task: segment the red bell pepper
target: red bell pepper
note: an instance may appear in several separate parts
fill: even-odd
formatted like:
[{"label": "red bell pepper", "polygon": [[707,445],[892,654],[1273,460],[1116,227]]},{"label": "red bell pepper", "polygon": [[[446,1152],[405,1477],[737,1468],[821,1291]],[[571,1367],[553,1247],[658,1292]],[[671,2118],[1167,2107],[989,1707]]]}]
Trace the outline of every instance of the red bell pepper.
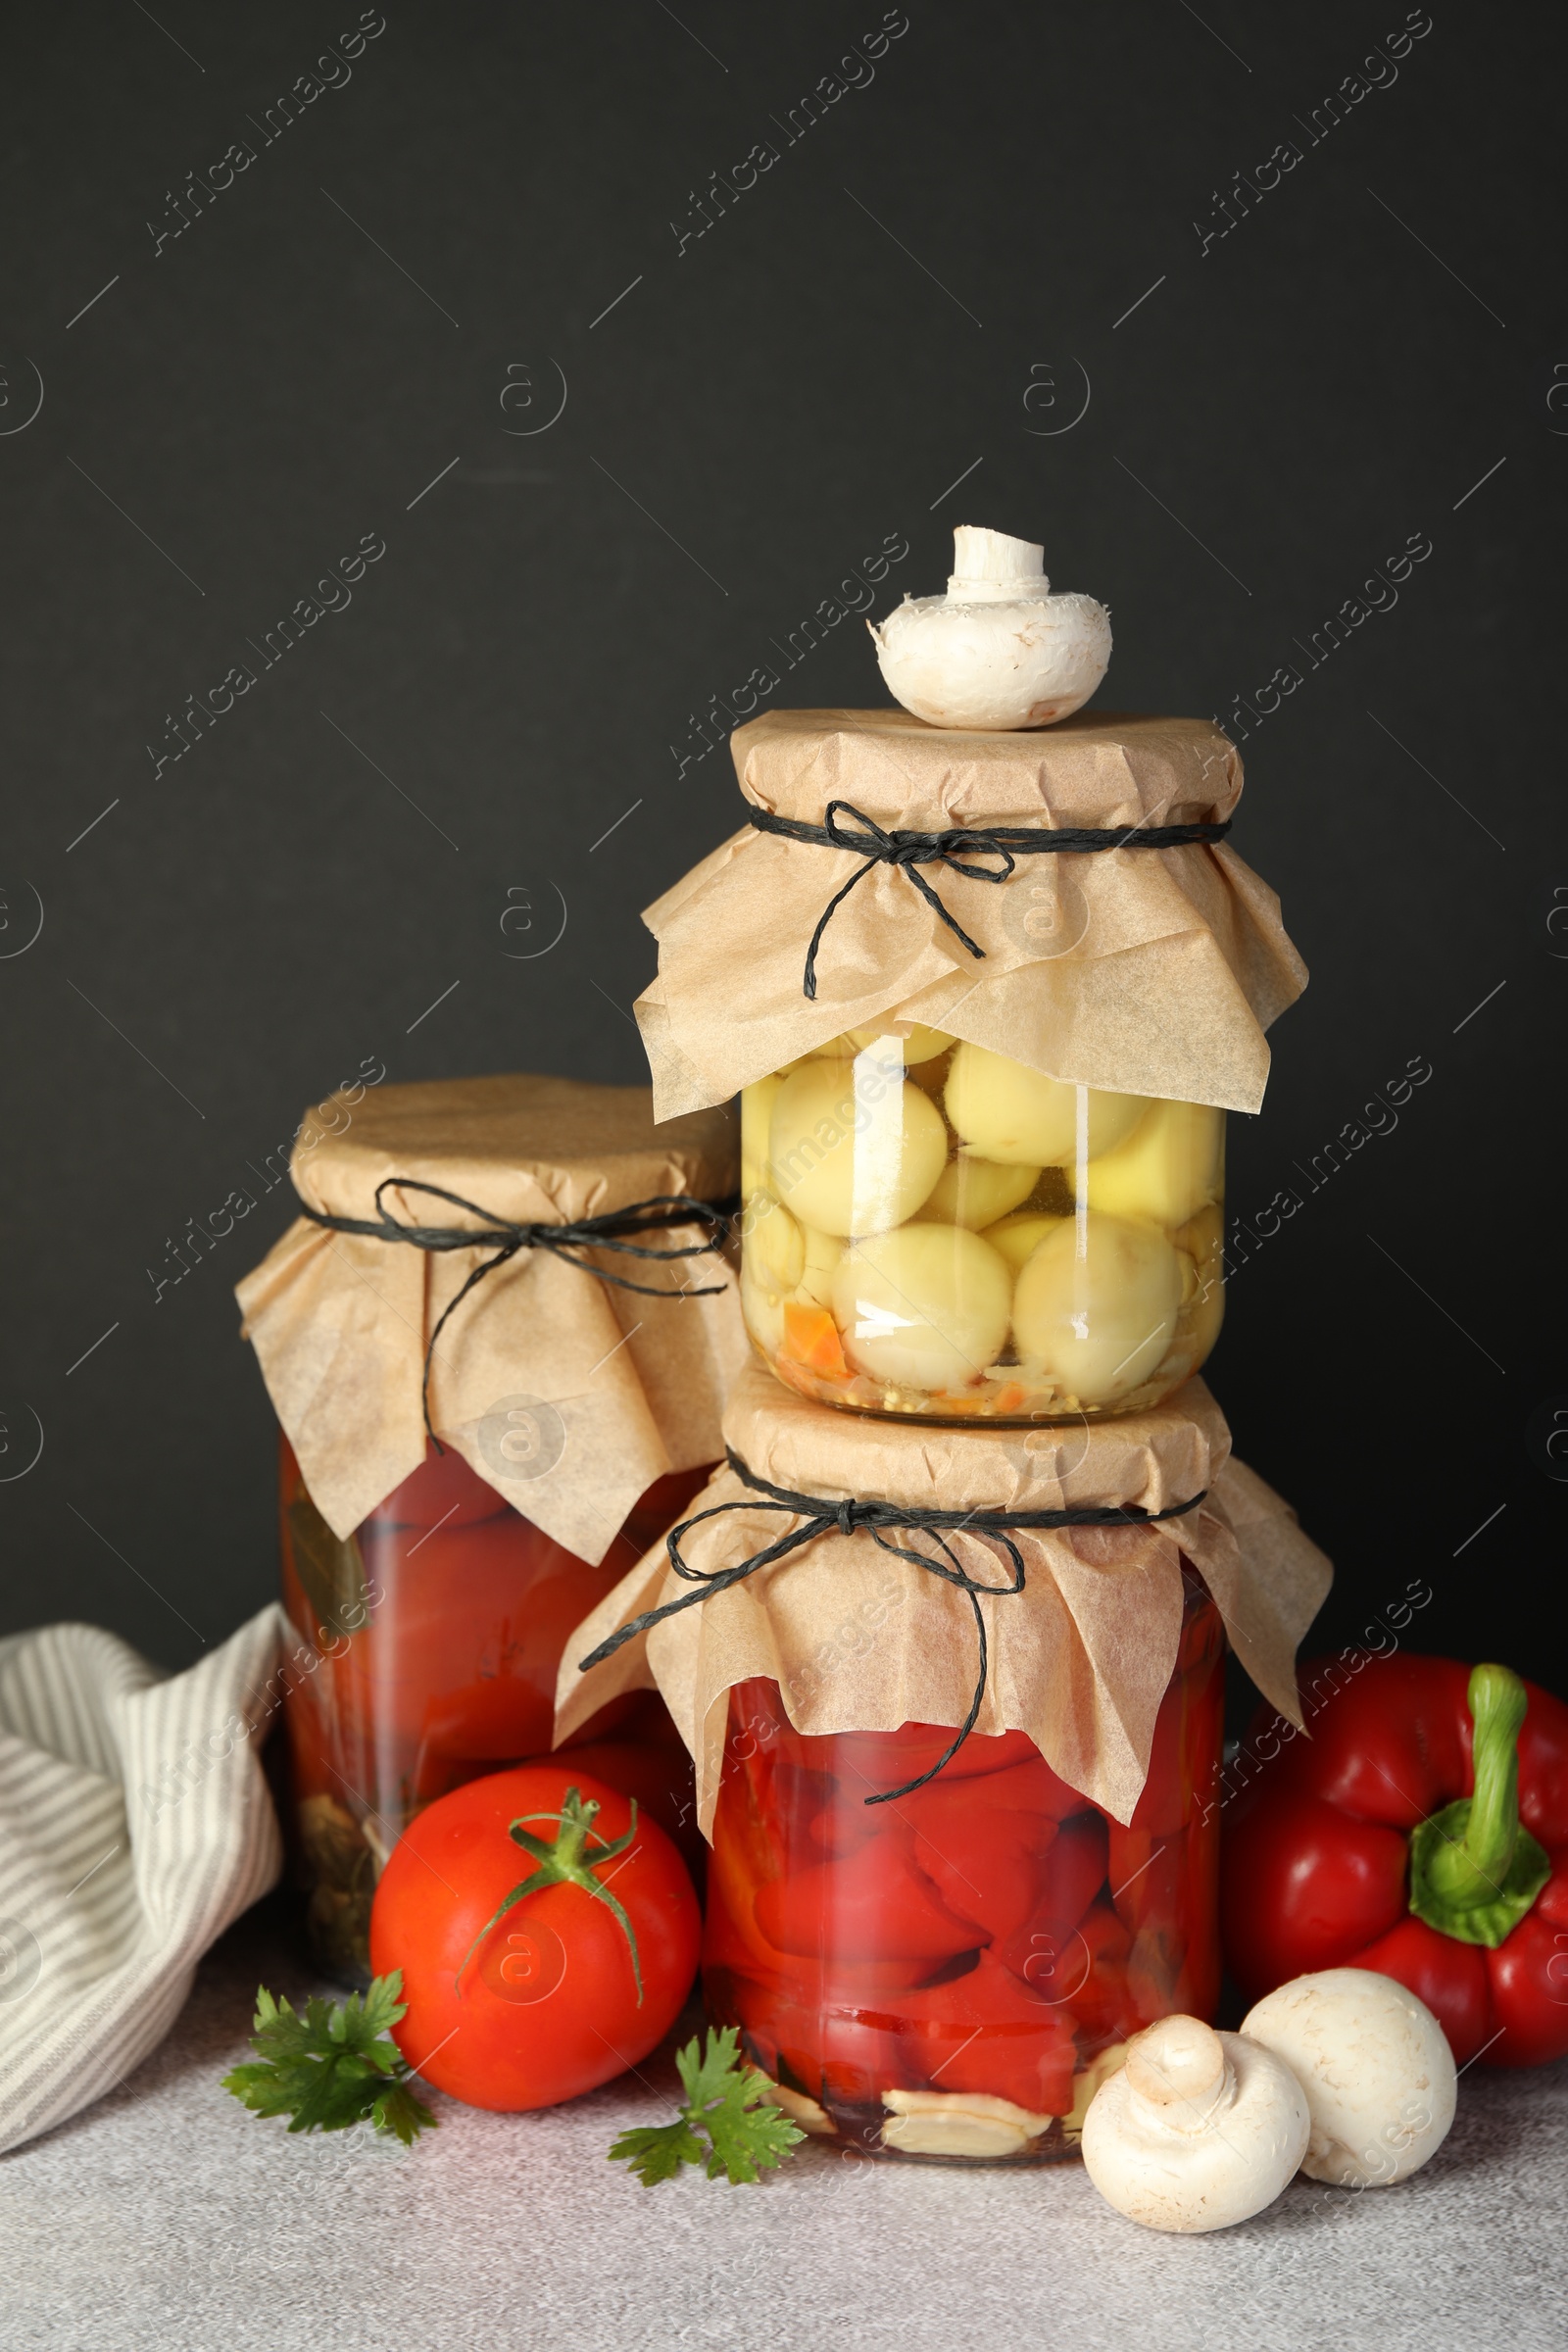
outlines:
[{"label": "red bell pepper", "polygon": [[1222,1913],[1227,1961],[1245,1991],[1254,1999],[1296,1975],[1348,1964],[1388,1974],[1417,1993],[1441,2020],[1459,2065],[1484,2053],[1493,2065],[1535,2065],[1568,2053],[1568,1706],[1501,1666],[1415,1656],[1346,1660],[1351,1679],[1331,1692],[1311,1721],[1311,1738],[1281,1745],[1277,1718],[1262,1718],[1253,1732],[1275,1740],[1257,1776],[1223,1822]]},{"label": "red bell pepper", "polygon": [[1071,2014],[1029,1986],[988,1952],[982,1952],[974,1970],[941,1984],[903,1995],[894,2005],[902,2037],[902,2053],[910,2085],[952,2092],[982,2092],[1004,2097],[1035,2113],[1063,2114],[1071,2108],[1075,2053]]},{"label": "red bell pepper", "polygon": [[925,1964],[924,1972],[987,1941],[985,1933],[950,1912],[929,1877],[911,1859],[908,1836],[892,1829],[844,1859],[807,1867],[758,1887],[754,1905],[755,1920],[763,1936],[780,1953],[824,1960],[842,1966],[861,1961],[906,1961]]}]

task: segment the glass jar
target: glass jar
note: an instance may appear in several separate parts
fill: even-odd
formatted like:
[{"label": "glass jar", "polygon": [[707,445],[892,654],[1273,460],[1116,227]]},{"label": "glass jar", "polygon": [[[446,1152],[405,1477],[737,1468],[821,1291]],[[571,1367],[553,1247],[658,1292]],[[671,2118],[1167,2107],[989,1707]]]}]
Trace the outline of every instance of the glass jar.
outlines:
[{"label": "glass jar", "polygon": [[859,1029],[742,1091],[743,1308],[752,1341],[779,1376],[804,1396],[845,1408],[929,1420],[1051,1421],[1149,1410],[1201,1365],[1216,1340],[1222,1315],[1223,1110],[1064,1083],[938,1030],[902,1022],[899,1035]]},{"label": "glass jar", "polygon": [[[454,1450],[435,1452],[343,1542],[314,1505],[287,1439],[280,1439],[282,1597],[287,1616],[306,1643],[285,1669],[283,1701],[291,1767],[295,1861],[308,1892],[307,1930],[317,1961],[346,1983],[368,1983],[368,1929],[373,1886],[399,1834],[424,1806],[463,1783],[551,1749],[558,1669],[570,1633],[675,1519],[709,1475],[701,1469],[663,1478],[643,1494],[598,1566],[583,1562],[512,1507]],[[629,1789],[672,1832],[691,1841],[690,1761],[661,1698],[651,1691],[612,1699],[568,1742],[588,1771]]]},{"label": "glass jar", "polygon": [[735,1686],[710,1864],[703,1977],[710,2016],[739,2029],[747,2051],[780,2087],[780,2101],[811,2131],[863,2153],[1045,2161],[1074,2153],[1092,2092],[1119,2064],[1126,2039],[1158,2017],[1177,2012],[1211,2018],[1219,1995],[1217,1785],[1223,1733],[1223,1627],[1207,1590],[1184,1562],[1184,1616],[1177,1660],[1157,1716],[1148,1782],[1129,1828],[1115,1822],[1055,1777],[1026,1735],[971,1736],[933,1783],[882,1805],[864,1800],[926,1770],[953,1740],[952,1730],[911,1723],[895,1732],[804,1736],[790,1725],[775,1682],[758,1679]]}]

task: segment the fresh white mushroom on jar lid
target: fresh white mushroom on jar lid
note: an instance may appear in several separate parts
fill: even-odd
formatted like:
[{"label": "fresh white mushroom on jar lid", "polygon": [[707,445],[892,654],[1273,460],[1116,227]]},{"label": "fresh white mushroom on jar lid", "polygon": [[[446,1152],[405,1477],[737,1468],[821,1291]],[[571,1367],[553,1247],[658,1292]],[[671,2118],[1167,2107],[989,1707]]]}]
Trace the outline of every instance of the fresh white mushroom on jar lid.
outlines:
[{"label": "fresh white mushroom on jar lid", "polygon": [[1243,2033],[1269,2048],[1297,2075],[1307,2101],[1312,2131],[1301,2169],[1314,2179],[1352,2189],[1394,2184],[1423,2166],[1446,2137],[1456,2107],[1456,2069],[1446,2035],[1428,2007],[1402,1984],[1374,1971],[1341,1968],[1301,1976],[1277,1988],[1254,2006],[1243,2022]]},{"label": "fresh white mushroom on jar lid", "polygon": [[905,600],[883,623],[868,622],[883,678],[896,700],[919,718],[942,728],[1008,731],[1052,724],[1079,709],[1099,687],[1108,664],[1112,645],[1108,614],[1097,600],[1078,593],[1053,594],[1043,567],[1043,546],[972,525],[955,531],[955,565],[945,596]]},{"label": "fresh white mushroom on jar lid", "polygon": [[1310,2124],[1305,2093],[1285,2061],[1247,2034],[1219,2034],[1195,2018],[1175,2016],[1152,2025],[1129,2043],[1124,2067],[1098,2088],[1083,2122],[1082,2154],[1090,2177],[1106,2201],[1136,2223],[1161,2230],[1194,2234],[1232,2226],[1257,2214],[1277,2198],[1298,2169],[1308,2143]]}]

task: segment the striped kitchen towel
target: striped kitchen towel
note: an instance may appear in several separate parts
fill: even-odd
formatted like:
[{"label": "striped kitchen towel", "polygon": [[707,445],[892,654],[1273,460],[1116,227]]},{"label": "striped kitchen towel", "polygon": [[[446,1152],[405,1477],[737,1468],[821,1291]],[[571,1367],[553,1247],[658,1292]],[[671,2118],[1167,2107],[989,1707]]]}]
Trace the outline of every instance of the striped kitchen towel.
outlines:
[{"label": "striped kitchen towel", "polygon": [[260,1745],[278,1703],[277,1668],[286,1625],[279,1610],[270,1605],[190,1671],[169,1678],[111,1634],[85,1625],[60,1624],[0,1642],[0,2152],[62,2122],[116,2085],[168,2033],[191,1989],[197,1961],[226,1926],[277,1881],[282,1861],[278,1826],[260,1763]]}]

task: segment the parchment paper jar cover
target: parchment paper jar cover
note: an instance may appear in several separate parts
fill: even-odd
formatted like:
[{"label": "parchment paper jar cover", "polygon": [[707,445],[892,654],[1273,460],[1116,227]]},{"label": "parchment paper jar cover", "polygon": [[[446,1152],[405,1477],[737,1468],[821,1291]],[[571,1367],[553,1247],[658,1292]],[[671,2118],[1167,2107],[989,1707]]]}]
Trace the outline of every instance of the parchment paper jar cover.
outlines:
[{"label": "parchment paper jar cover", "polygon": [[[722,1396],[746,1349],[731,1274],[717,1253],[658,1264],[602,1251],[595,1262],[639,1281],[719,1290],[718,1296],[656,1298],[605,1283],[545,1250],[524,1249],[483,1279],[447,1323],[430,1367],[430,1416],[437,1434],[493,1489],[580,1560],[600,1562],[639,1496],[660,1478],[716,1458]],[[400,1176],[457,1193],[502,1220],[546,1223],[601,1215],[662,1193],[722,1201],[736,1187],[733,1116],[713,1109],[655,1127],[648,1090],[518,1074],[385,1087],[351,1102],[334,1096],[311,1121],[292,1158],[300,1198],[325,1213],[373,1219],[377,1183]],[[488,1250],[461,1249],[443,1254],[328,1230],[301,1217],[237,1289],[246,1332],[316,1508],[342,1541],[426,1460],[421,1389],[427,1341],[442,1312]],[[479,1224],[460,1207],[394,1187],[383,1198],[402,1223]],[[655,1247],[700,1242],[706,1231],[696,1223],[648,1237]],[[514,1475],[505,1442],[525,1423],[533,1446]]]},{"label": "parchment paper jar cover", "polygon": [[[1132,1503],[1152,1512],[1207,1490],[1198,1509],[1157,1526],[1013,1532],[1026,1573],[1024,1592],[982,1600],[991,1660],[978,1733],[1025,1732],[1058,1776],[1120,1823],[1130,1821],[1147,1774],[1156,1713],[1176,1660],[1183,1609],[1182,1557],[1201,1575],[1243,1666],[1275,1707],[1298,1724],[1295,1648],[1325,1595],[1333,1573],[1280,1497],[1231,1455],[1228,1426],[1201,1380],[1150,1413],[1074,1426],[988,1432],[848,1417],[792,1395],[753,1361],[742,1371],[723,1418],[726,1443],[763,1480],[798,1493],[942,1508],[1023,1510]],[[790,1722],[802,1733],[890,1732],[908,1722],[956,1727],[966,1719],[976,1680],[976,1635],[966,1594],[880,1547],[867,1531],[833,1532],[635,1638],[585,1676],[575,1664],[623,1623],[690,1591],[657,1544],[574,1633],[564,1653],[556,1726],[558,1743],[616,1692],[657,1686],[696,1762],[700,1826],[710,1833],[723,1762],[730,1689],[757,1676],[777,1682]],[[691,1505],[690,1516],[720,1502],[747,1504],[695,1526],[680,1544],[690,1566],[710,1573],[736,1565],[802,1523],[769,1508],[725,1465]],[[1007,1573],[994,1539],[948,1536],[967,1570],[1002,1582]],[[892,1539],[929,1547],[929,1536]]]},{"label": "parchment paper jar cover", "polygon": [[[897,867],[876,864],[832,916],[816,959],[816,1000],[802,994],[804,957],[819,916],[860,862],[852,852],[794,842],[743,827],[644,912],[661,948],[659,973],[637,1004],[661,1120],[718,1102],[850,1031],[896,1017],[929,1025],[1072,1084],[1254,1112],[1260,1106],[1269,1059],[1262,1032],[1305,986],[1306,970],[1284,933],[1278,900],[1228,845],[1021,858],[1013,879],[997,888],[932,864],[919,869],[985,955],[976,960]],[[772,711],[737,729],[730,742],[744,797],[777,815],[820,825],[829,803],[842,798],[883,828],[936,831],[957,826],[1145,827],[1222,821],[1233,814],[1243,783],[1241,757],[1216,726],[1202,719],[1082,712],[1047,730],[990,734],[937,730],[900,710]]]}]

